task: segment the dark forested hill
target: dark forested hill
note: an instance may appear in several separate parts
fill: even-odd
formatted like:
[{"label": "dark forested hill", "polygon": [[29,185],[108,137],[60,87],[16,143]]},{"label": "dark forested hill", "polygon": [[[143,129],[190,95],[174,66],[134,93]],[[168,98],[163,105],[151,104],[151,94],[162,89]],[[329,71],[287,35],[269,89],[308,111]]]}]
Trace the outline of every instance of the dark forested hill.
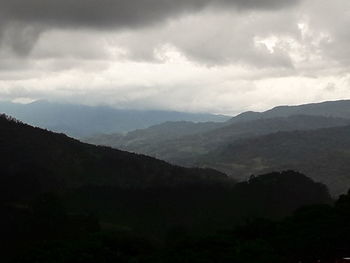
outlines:
[{"label": "dark forested hill", "polygon": [[[259,217],[277,219],[289,215],[296,209],[304,205],[332,203],[326,186],[294,171],[276,172],[250,178],[245,182],[237,183],[221,173],[213,170],[180,168],[152,158],[103,147],[99,147],[82,143],[63,135],[32,127],[5,116],[0,116],[0,213],[0,240],[3,245],[2,261],[7,262],[146,262],[172,262],[173,257],[168,255],[169,251],[165,246],[171,248],[188,235],[195,236],[206,236],[211,233],[234,227],[250,218]],[[160,242],[164,245],[154,248]],[[147,240],[138,236],[147,236]],[[196,251],[190,249],[191,254]]]},{"label": "dark forested hill", "polygon": [[315,180],[325,183],[330,189],[333,194],[337,195],[346,192],[350,186],[350,126],[346,126],[306,131],[279,132],[263,136],[236,141],[213,151],[195,164],[210,167],[225,171],[237,178],[242,178],[247,177],[251,174],[257,174],[270,171],[282,169],[294,169],[307,174]]},{"label": "dark forested hill", "polygon": [[[85,144],[61,134],[54,133],[37,128],[9,119],[5,116],[1,116],[0,120],[1,178],[1,185],[5,190],[12,187],[5,185],[13,183],[17,184],[29,191],[36,191],[40,189],[44,191],[78,187],[85,185],[113,186],[124,187],[143,187],[160,185],[165,186],[194,182],[199,183],[210,178],[222,180],[226,175],[211,170],[187,169],[171,165],[149,157],[129,153],[105,147],[101,147]],[[13,190],[8,192],[13,195]],[[22,179],[25,183],[20,183]]]},{"label": "dark forested hill", "polygon": [[43,128],[58,132],[62,132],[71,136],[78,138],[90,136],[100,133],[121,133],[137,129],[146,128],[153,125],[168,121],[187,121],[200,122],[215,121],[219,122],[229,120],[228,116],[209,114],[177,112],[173,111],[147,110],[125,110],[99,106],[94,107],[81,105],[69,104],[52,103],[45,101],[37,101],[29,104],[19,104],[7,102],[0,102],[0,113],[4,113],[12,116],[26,123]]},{"label": "dark forested hill", "polygon": [[[236,183],[224,174],[211,169],[185,168],[171,165],[165,162],[149,157],[116,150],[111,148],[101,147],[85,144],[61,134],[50,132],[21,123],[5,116],[0,116],[0,123],[1,175],[0,179],[1,191],[1,200],[11,202],[31,198],[41,193],[51,192],[63,194],[72,193],[73,200],[83,200],[77,207],[88,207],[99,200],[103,203],[110,202],[110,207],[117,206],[118,200],[117,196],[124,196],[123,200],[129,200],[130,196],[137,196],[144,195],[149,197],[141,200],[154,199],[156,196],[166,202],[161,205],[160,201],[153,200],[161,206],[170,204],[166,200],[170,201],[172,205],[180,209],[182,204],[194,202],[200,207],[199,202],[206,195],[204,205],[212,204],[214,208],[232,195],[230,190]],[[96,201],[90,200],[92,195]],[[80,192],[84,198],[79,195],[75,195]],[[101,209],[99,204],[95,209]],[[92,202],[86,203],[86,199]]]}]

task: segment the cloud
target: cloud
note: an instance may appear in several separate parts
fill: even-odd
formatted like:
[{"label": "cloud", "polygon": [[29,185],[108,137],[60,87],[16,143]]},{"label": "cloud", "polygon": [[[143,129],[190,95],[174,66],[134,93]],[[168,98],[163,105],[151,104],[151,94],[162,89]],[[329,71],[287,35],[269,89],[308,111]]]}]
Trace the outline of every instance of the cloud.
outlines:
[{"label": "cloud", "polygon": [[[58,72],[54,72],[49,69],[45,73],[41,72],[41,77],[35,77],[28,75],[27,79],[0,80],[0,98],[14,100],[19,98],[28,100],[43,99],[92,105],[109,105],[121,108],[154,109],[235,114],[245,110],[265,110],[273,106],[284,104],[297,104],[350,97],[350,91],[347,87],[350,76],[323,76],[316,78],[289,75],[281,76],[279,69],[273,69],[274,73],[269,69],[251,70],[247,68],[235,65],[223,66],[216,68],[200,66],[179,58],[165,64],[151,64],[144,62],[129,62],[115,63],[108,68],[89,71],[81,65],[78,69],[68,69]],[[338,88],[332,92],[324,92],[326,83],[333,83]]]},{"label": "cloud", "polygon": [[309,34],[318,35],[318,46],[322,54],[326,59],[330,59],[338,62],[341,64],[349,66],[350,64],[350,52],[349,48],[350,42],[350,31],[348,30],[350,26],[350,2],[343,0],[335,0],[331,2],[326,0],[322,0],[318,1],[312,1],[308,2],[307,8],[315,11],[307,15],[306,19],[309,25]]},{"label": "cloud", "polygon": [[199,11],[209,6],[218,7],[225,7],[229,6],[241,9],[276,9],[295,4],[298,0],[178,0],[174,1],[166,0],[65,0],[29,0],[25,1],[19,0],[1,0],[0,5],[1,15],[6,20],[19,21],[33,23],[69,26],[101,26],[126,27],[143,26],[152,23],[174,16],[185,13],[190,13]]},{"label": "cloud", "polygon": [[144,0],[114,1],[50,0],[0,1],[0,99],[22,100],[45,99],[92,104],[109,104],[117,107],[136,108],[170,109],[192,111],[205,111],[234,114],[244,110],[263,110],[279,104],[297,104],[332,99],[349,98],[350,47],[350,4],[349,0],[302,0],[298,1],[230,0]]},{"label": "cloud", "polygon": [[3,47],[8,48],[19,56],[23,56],[27,54],[31,51],[40,35],[42,31],[42,26],[27,25],[20,23],[12,23],[2,28],[0,36],[1,43]]},{"label": "cloud", "polygon": [[[159,54],[169,49],[175,50],[185,56],[190,60],[209,66],[225,65],[235,63],[258,67],[271,67],[292,68],[293,64],[289,53],[290,51],[289,40],[299,38],[300,34],[297,24],[295,11],[285,14],[281,12],[252,12],[226,11],[214,12],[208,10],[199,14],[185,16],[168,24],[132,31],[132,30],[116,33],[111,43],[128,51],[128,58],[138,61],[159,61]],[[273,45],[267,45],[272,38]]]},{"label": "cloud", "polygon": [[177,0],[175,1],[167,0],[59,0],[0,0],[0,7],[0,42],[4,46],[10,46],[12,50],[18,55],[27,55],[36,42],[41,32],[48,29],[55,28],[78,28],[76,27],[107,29],[115,29],[138,28],[160,23],[168,19],[181,15],[200,11],[208,7],[214,7],[218,8],[227,7],[231,7],[241,9],[276,9],[295,4],[299,0]]}]

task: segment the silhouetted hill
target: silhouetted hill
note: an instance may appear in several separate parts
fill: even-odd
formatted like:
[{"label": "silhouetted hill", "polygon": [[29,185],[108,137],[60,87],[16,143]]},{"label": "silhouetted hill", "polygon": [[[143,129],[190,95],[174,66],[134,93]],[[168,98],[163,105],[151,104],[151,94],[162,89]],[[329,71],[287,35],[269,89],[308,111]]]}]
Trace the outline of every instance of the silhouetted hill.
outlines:
[{"label": "silhouetted hill", "polygon": [[[10,202],[24,200],[46,192],[54,192],[69,196],[71,206],[76,208],[89,207],[98,210],[111,220],[115,219],[115,210],[109,213],[111,207],[122,209],[126,214],[125,205],[135,202],[135,211],[130,205],[126,206],[133,211],[125,220],[120,220],[126,223],[134,213],[139,215],[148,213],[142,209],[155,209],[154,213],[159,213],[158,209],[164,209],[164,213],[171,217],[166,211],[176,211],[187,208],[191,210],[196,206],[206,209],[220,210],[222,205],[229,205],[227,198],[242,198],[232,190],[236,183],[224,174],[211,169],[185,168],[174,166],[147,156],[138,155],[113,149],[85,144],[64,135],[32,127],[4,116],[0,116],[1,175],[0,180],[2,201],[8,200]],[[231,218],[238,218],[243,215],[235,210],[219,213],[229,213]],[[192,217],[186,221],[182,214],[181,219],[185,222],[194,222]],[[136,203],[144,203],[148,204],[141,208]],[[221,219],[227,220],[227,215]],[[291,206],[286,210],[291,211]]]},{"label": "silhouetted hill", "polygon": [[[237,183],[221,173],[210,169],[190,169],[174,166],[152,158],[111,149],[85,144],[63,135],[32,127],[1,115],[0,120],[0,213],[0,240],[5,251],[2,255],[2,261],[10,262],[167,262],[174,258],[169,255],[171,246],[187,235],[202,236],[229,228],[233,228],[250,218],[260,217],[274,219],[278,219],[290,214],[296,209],[304,205],[332,203],[326,185],[315,182],[304,175],[293,171],[267,174],[250,178],[245,182]],[[155,249],[153,244],[163,241],[161,246]],[[137,235],[146,235],[148,239],[141,239]],[[196,251],[190,248],[191,255]]]},{"label": "silhouetted hill", "polygon": [[278,221],[267,220],[262,218],[251,220],[231,231],[224,231],[206,238],[185,239],[179,241],[168,254],[168,258],[175,258],[171,262],[175,263],[188,262],[235,262],[248,263],[252,262],[267,263],[282,263],[305,262],[311,263],[316,262],[326,262],[330,263],[343,262],[348,262],[347,258],[350,253],[350,222],[349,211],[350,199],[349,194],[343,195],[338,199],[334,205],[317,205],[307,206],[299,209],[291,216]]},{"label": "silhouetted hill", "polygon": [[90,136],[99,133],[121,133],[137,129],[146,128],[153,125],[168,121],[190,121],[197,122],[218,121],[216,122],[226,121],[229,117],[221,115],[189,113],[182,112],[153,110],[125,110],[99,106],[95,107],[89,106],[69,104],[52,103],[45,101],[38,101],[28,104],[19,104],[7,102],[0,102],[0,113],[4,113],[12,116],[22,121],[32,125],[58,132],[62,132],[78,138]]},{"label": "silhouetted hill", "polygon": [[[197,183],[205,182],[211,178],[225,179],[225,175],[211,170],[187,169],[171,165],[161,161],[145,156],[133,154],[105,147],[99,147],[82,143],[67,136],[32,127],[1,115],[0,120],[1,177],[3,190],[3,195],[7,188],[12,188],[11,183],[21,188],[31,188],[26,191],[39,191],[59,190],[90,185],[100,186],[137,187],[173,186],[178,184]],[[13,196],[13,192],[9,190],[9,194]]]},{"label": "silhouetted hill", "polygon": [[[275,220],[291,214],[297,208],[303,205],[322,204],[330,204],[331,200],[325,186],[315,182],[303,175],[292,171],[273,173],[250,178],[249,181],[228,187],[193,187],[140,189],[100,188],[93,187],[78,189],[65,197],[69,202],[70,210],[74,207],[75,214],[67,213],[57,197],[50,194],[41,195],[31,203],[24,205],[1,207],[0,228],[2,234],[0,240],[5,241],[5,253],[2,253],[2,260],[7,257],[17,259],[10,262],[35,262],[40,263],[57,262],[86,262],[191,262],[200,250],[205,254],[210,250],[212,254],[218,249],[223,251],[211,258],[194,262],[230,262],[222,260],[230,253],[241,254],[239,251],[240,243],[235,242],[229,249],[222,242],[228,238],[224,230],[233,228],[256,217]],[[219,233],[213,244],[206,246],[198,244],[194,247],[187,243],[202,238],[206,240],[215,233]],[[103,232],[97,233],[101,230],[95,216],[80,213],[86,209],[96,212],[102,220]],[[161,246],[154,247],[154,237],[160,237],[158,232],[166,232]],[[140,233],[147,234],[147,239],[138,237]],[[232,235],[233,241],[241,241]],[[260,234],[252,228],[253,234]],[[260,247],[252,246],[251,249],[257,248],[259,252]]]}]

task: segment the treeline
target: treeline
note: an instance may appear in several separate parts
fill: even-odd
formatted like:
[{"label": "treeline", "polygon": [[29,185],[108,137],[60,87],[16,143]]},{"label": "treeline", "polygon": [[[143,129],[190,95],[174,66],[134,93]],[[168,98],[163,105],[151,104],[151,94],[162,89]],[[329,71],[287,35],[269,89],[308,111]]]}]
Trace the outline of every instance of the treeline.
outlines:
[{"label": "treeline", "polygon": [[350,254],[350,191],[347,195],[343,195],[332,205],[322,204],[302,207],[289,216],[281,220],[269,220],[265,218],[257,218],[249,220],[245,223],[230,230],[220,231],[212,235],[196,237],[189,236],[187,232],[178,232],[176,239],[169,243],[159,262],[176,263],[184,262],[199,263],[207,263],[218,262],[227,263],[231,262],[244,263],[295,263],[299,262],[308,263],[324,262],[329,263],[344,262],[343,258],[348,258]]},{"label": "treeline", "polygon": [[[44,263],[140,262],[290,262],[310,260],[317,258],[332,258],[346,252],[348,220],[347,208],[349,201],[347,196],[341,198],[334,207],[326,186],[315,182],[304,175],[294,171],[277,172],[258,176],[252,176],[245,182],[237,183],[221,173],[208,169],[187,169],[148,157],[102,147],[87,145],[63,135],[42,130],[0,116],[0,224],[1,262],[25,263]],[[307,208],[306,216],[299,212],[283,221],[301,206],[323,204],[321,207]],[[243,223],[255,218],[263,218],[262,222],[255,220],[248,224]],[[320,235],[320,231],[324,231],[320,243],[314,239]],[[311,250],[302,250],[303,246],[310,246]],[[321,226],[330,226],[324,230]],[[295,247],[294,242],[301,242]]]},{"label": "treeline", "polygon": [[[296,209],[304,205],[320,204],[330,204],[332,201],[325,186],[315,182],[303,175],[293,171],[287,171],[280,173],[273,173],[250,178],[249,181],[232,185],[214,184],[203,184],[172,187],[136,188],[132,189],[91,186],[58,193],[39,194],[35,198],[3,203],[1,207],[1,237],[6,245],[7,256],[10,262],[196,262],[193,257],[203,258],[202,252],[214,254],[205,260],[197,262],[226,262],[220,259],[225,251],[229,255],[238,251],[232,244],[241,245],[247,235],[238,236],[226,231],[241,225],[249,219],[260,218],[277,220],[289,215]],[[217,256],[219,261],[214,260],[215,249],[224,249]],[[259,246],[259,241],[254,240],[252,245]],[[263,245],[269,244],[265,239]],[[239,233],[244,232],[242,227]]]},{"label": "treeline", "polygon": [[292,171],[287,171],[279,173],[272,173],[250,178],[248,181],[235,184],[225,184],[212,182],[205,184],[198,183],[173,187],[157,187],[126,189],[111,187],[103,187],[93,186],[80,188],[66,193],[65,198],[70,210],[84,213],[92,211],[99,215],[102,220],[129,227],[147,235],[161,236],[170,228],[177,226],[184,227],[201,234],[213,231],[218,227],[229,227],[239,223],[246,218],[254,217],[281,218],[288,215],[301,206],[309,204],[328,203],[332,202],[327,189],[323,184],[316,183],[302,174]]},{"label": "treeline", "polygon": [[[325,204],[306,206],[298,209],[290,216],[283,219],[275,220],[264,218],[253,218],[237,226],[223,229],[216,225],[217,231],[199,235],[194,234],[190,228],[179,226],[169,229],[162,240],[152,238],[130,230],[116,227],[102,228],[93,215],[74,215],[64,213],[56,197],[49,195],[42,196],[36,200],[31,208],[16,208],[22,211],[20,222],[16,238],[13,231],[8,231],[7,239],[3,246],[13,255],[8,255],[12,262],[62,263],[71,262],[85,263],[102,262],[128,262],[179,263],[187,262],[196,263],[227,262],[248,263],[255,262],[259,263],[326,262],[336,262],[350,254],[350,194],[341,196],[334,204]],[[17,242],[16,247],[10,248],[11,242]],[[27,220],[26,225],[20,225]]]}]

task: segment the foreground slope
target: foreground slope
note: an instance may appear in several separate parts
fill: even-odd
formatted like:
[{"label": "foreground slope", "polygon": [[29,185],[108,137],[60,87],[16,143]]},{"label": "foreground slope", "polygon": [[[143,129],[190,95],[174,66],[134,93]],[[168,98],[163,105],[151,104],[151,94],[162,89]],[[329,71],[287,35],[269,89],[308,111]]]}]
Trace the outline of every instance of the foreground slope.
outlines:
[{"label": "foreground slope", "polygon": [[[188,169],[174,166],[152,158],[111,149],[84,144],[65,136],[29,126],[3,116],[0,119],[0,147],[1,151],[0,190],[0,240],[3,245],[2,261],[7,262],[130,262],[173,262],[174,257],[167,254],[169,250],[165,246],[153,247],[159,242],[166,246],[181,243],[182,237],[191,236],[203,236],[234,227],[250,218],[261,217],[275,219],[289,215],[300,206],[321,203],[331,203],[331,199],[325,185],[315,182],[304,175],[293,171],[276,172],[251,178],[245,182],[235,183],[223,174],[212,170]],[[185,258],[190,258],[196,250],[189,249]],[[139,238],[143,234],[147,239]]]},{"label": "foreground slope", "polygon": [[[52,192],[63,195],[72,211],[96,211],[107,221],[144,228],[164,229],[171,224],[202,225],[204,229],[213,222],[231,224],[249,214],[274,215],[286,215],[302,204],[326,201],[328,197],[326,188],[299,174],[292,172],[272,175],[277,179],[269,180],[270,176],[265,176],[267,181],[258,179],[250,182],[260,182],[258,188],[250,188],[256,184],[237,183],[222,173],[210,169],[182,168],[153,158],[112,149],[85,144],[61,134],[44,131],[2,116],[0,120],[1,172],[1,200],[10,203],[33,198],[41,193]],[[264,201],[258,189],[274,184],[275,193]],[[288,185],[296,185],[285,197],[285,201],[276,208],[272,200],[281,198],[287,192],[283,189]],[[256,208],[256,202],[264,202],[258,207],[264,207],[263,212]]]},{"label": "foreground slope", "polygon": [[[23,187],[22,192],[57,190],[69,188],[75,188],[86,185],[129,187],[144,187],[160,185],[169,186],[205,181],[213,179],[223,180],[227,177],[221,173],[211,170],[187,169],[171,165],[149,157],[129,153],[104,147],[99,147],[82,143],[68,137],[63,134],[59,134],[32,127],[28,125],[10,119],[1,115],[0,120],[1,177],[1,184],[4,189],[10,188],[11,183]],[[22,179],[26,183],[19,184]],[[9,194],[14,194],[10,190]]]}]

